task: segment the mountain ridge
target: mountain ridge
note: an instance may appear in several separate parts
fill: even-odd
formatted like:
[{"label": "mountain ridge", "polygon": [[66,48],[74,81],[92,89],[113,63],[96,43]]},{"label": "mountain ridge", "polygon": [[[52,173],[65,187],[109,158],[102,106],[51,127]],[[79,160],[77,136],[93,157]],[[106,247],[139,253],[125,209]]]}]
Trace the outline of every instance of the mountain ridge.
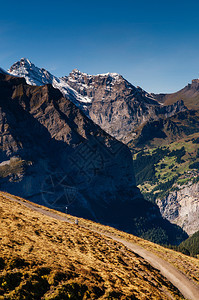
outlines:
[{"label": "mountain ridge", "polygon": [[166,94],[153,94],[153,95],[157,100],[166,105],[174,103],[178,99],[182,99],[187,107],[190,109],[193,109],[198,110],[199,108],[199,79],[193,79],[191,83],[190,83],[186,86],[180,90],[174,93]]},{"label": "mountain ridge", "polygon": [[119,74],[115,73],[110,73],[94,75],[89,75],[78,70],[74,69],[68,76],[57,78],[44,69],[40,69],[26,59],[22,59],[14,65],[7,71],[16,76],[23,76],[29,84],[36,85],[41,85],[45,83],[49,83],[60,90],[65,97],[67,97],[98,125],[104,130],[119,140],[126,143],[134,139],[136,134],[135,129],[146,122],[159,119],[160,116],[165,114],[169,116],[176,114],[176,106],[178,106],[177,111],[182,111],[187,109],[182,102],[178,102],[167,107],[162,105],[152,94],[148,93],[139,87],[134,86],[126,80]]}]

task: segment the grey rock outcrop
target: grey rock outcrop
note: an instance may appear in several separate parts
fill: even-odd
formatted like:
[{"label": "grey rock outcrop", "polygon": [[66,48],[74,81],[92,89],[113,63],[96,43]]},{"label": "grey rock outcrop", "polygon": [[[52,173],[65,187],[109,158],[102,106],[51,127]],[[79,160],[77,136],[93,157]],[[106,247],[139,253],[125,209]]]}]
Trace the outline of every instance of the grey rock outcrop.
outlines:
[{"label": "grey rock outcrop", "polygon": [[195,183],[180,187],[180,190],[174,191],[170,193],[167,197],[162,200],[157,200],[157,203],[160,209],[162,216],[169,220],[171,222],[178,225],[186,231],[190,235],[198,231],[199,229],[199,183]]}]

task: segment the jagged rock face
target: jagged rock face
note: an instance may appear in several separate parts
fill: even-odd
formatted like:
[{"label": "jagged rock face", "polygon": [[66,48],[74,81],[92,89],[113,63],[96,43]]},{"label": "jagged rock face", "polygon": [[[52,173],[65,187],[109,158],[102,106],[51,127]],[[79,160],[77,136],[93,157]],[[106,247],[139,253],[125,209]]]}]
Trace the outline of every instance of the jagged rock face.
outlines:
[{"label": "jagged rock face", "polygon": [[53,74],[52,76],[49,72],[42,68],[40,69],[38,68],[27,59],[23,58],[21,60],[13,64],[9,70],[9,73],[16,76],[25,78],[27,83],[31,85],[37,85],[52,84],[53,78]]},{"label": "jagged rock face", "polygon": [[135,87],[127,81],[119,74],[113,73],[94,75],[88,75],[77,70],[73,70],[68,77],[63,78],[66,82],[69,85],[84,97],[88,97],[91,101],[86,105],[84,105],[84,110],[86,110],[91,119],[102,128],[111,135],[126,143],[135,138],[136,134],[136,129],[141,125],[151,120],[157,120],[160,116],[169,117],[180,111],[187,110],[181,101],[173,105],[166,107],[161,105],[149,94],[140,88]]},{"label": "jagged rock face", "polygon": [[42,85],[48,83],[52,84],[56,88],[57,88],[78,107],[97,124],[109,134],[126,143],[132,140],[136,137],[136,129],[143,125],[147,122],[157,120],[161,117],[166,118],[176,114],[177,112],[186,110],[186,108],[182,102],[177,102],[176,104],[166,107],[157,102],[154,96],[137,87],[137,88],[131,84],[120,75],[116,73],[111,73],[95,75],[90,75],[81,72],[76,69],[72,71],[68,77],[57,78],[44,69],[39,69],[27,59],[21,59],[21,61],[17,62],[8,70],[11,74],[24,77],[29,84],[34,85]]},{"label": "jagged rock face", "polygon": [[83,96],[86,96],[91,99],[90,104],[86,106],[89,115],[91,119],[108,133],[120,140],[124,140],[127,135],[139,124],[146,121],[150,116],[150,110],[151,106],[158,106],[158,103],[146,96],[146,93],[140,89],[136,88],[125,80],[123,77],[118,74],[103,74],[94,76],[85,74],[75,69],[68,77],[65,77],[66,82],[76,90]]},{"label": "jagged rock face", "polygon": [[[100,216],[104,208],[110,207],[116,203],[122,202],[141,196],[135,184],[131,154],[127,147],[104,132],[81,112],[72,102],[63,97],[61,93],[50,85],[39,87],[32,87],[27,85],[24,79],[0,75],[0,98],[1,160],[6,161],[16,156],[27,162],[31,162],[28,167],[25,175],[16,182],[9,182],[4,178],[1,182],[1,188],[42,203],[44,199],[50,207],[59,208],[66,204],[57,195],[62,191],[55,192],[49,181],[49,175],[56,181],[58,177],[64,181],[63,190],[67,194],[66,198],[71,196],[76,198],[76,202],[72,209],[75,214],[75,207],[78,207],[78,214],[88,216]],[[56,197],[55,203],[48,197],[48,193]],[[42,191],[42,183],[47,190]],[[70,198],[67,203],[70,204]]]},{"label": "jagged rock face", "polygon": [[157,203],[160,209],[162,216],[171,222],[178,225],[186,231],[190,235],[198,231],[199,229],[199,183],[194,183],[196,184],[192,184],[185,186],[181,187],[181,189],[177,191],[170,193],[167,197],[162,200],[157,200]]}]

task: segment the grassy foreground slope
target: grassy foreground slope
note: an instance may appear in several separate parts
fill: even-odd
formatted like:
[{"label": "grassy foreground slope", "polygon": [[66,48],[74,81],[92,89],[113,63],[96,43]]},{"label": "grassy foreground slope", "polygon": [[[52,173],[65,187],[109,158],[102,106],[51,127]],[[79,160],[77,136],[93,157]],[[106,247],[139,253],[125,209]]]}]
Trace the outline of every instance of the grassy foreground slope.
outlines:
[{"label": "grassy foreground slope", "polygon": [[[171,294],[175,300],[183,298],[176,288],[161,275],[158,271],[153,268],[143,259],[127,249],[122,244],[118,243],[107,237],[89,230],[94,228],[99,231],[104,232],[108,231],[119,236],[120,232],[105,226],[81,219],[80,221],[85,228],[54,219],[32,210],[19,203],[16,203],[1,194],[0,201],[0,299],[121,299],[169,299]],[[121,235],[127,238],[131,238],[145,244],[145,241],[121,232]],[[149,247],[154,244],[148,242]],[[75,218],[69,217],[72,221]]]},{"label": "grassy foreground slope", "polygon": [[[87,220],[79,219],[81,225],[87,228],[98,232],[104,234],[106,234],[121,238],[125,240],[136,244],[148,250],[171,264],[177,268],[181,272],[185,274],[188,278],[194,282],[199,285],[199,259],[185,255],[181,252],[175,251],[166,247],[164,247],[149,241],[116,229],[112,227],[106,226]],[[71,216],[67,216],[71,221],[75,221],[75,217]]]}]

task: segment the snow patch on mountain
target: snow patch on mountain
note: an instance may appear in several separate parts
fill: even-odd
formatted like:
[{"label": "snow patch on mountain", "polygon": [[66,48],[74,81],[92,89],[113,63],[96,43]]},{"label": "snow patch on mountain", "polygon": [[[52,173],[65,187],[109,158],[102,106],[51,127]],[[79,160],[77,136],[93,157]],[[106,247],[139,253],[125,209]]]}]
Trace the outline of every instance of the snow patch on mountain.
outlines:
[{"label": "snow patch on mountain", "polygon": [[[101,77],[102,78],[109,78],[109,82],[111,85],[117,83],[121,82],[123,79],[123,78],[120,74],[116,73],[106,73],[94,75],[92,75],[82,72],[77,69],[75,69],[69,74],[68,78],[67,76],[63,77],[69,82],[78,82],[82,84],[84,84],[85,80],[87,81],[90,83],[88,84],[92,84],[93,83],[88,81],[92,81],[94,81]],[[85,87],[88,87],[88,85],[85,85]]]},{"label": "snow patch on mountain", "polygon": [[54,88],[56,88],[60,90],[64,96],[68,96],[71,101],[78,105],[78,101],[79,102],[86,104],[93,102],[91,101],[93,100],[86,96],[85,97],[80,94],[74,89],[66,82],[65,78],[59,78],[53,75],[45,69],[36,67],[36,66],[27,59],[26,58],[22,58],[21,60],[13,64],[9,70],[8,69],[9,74],[16,76],[25,78],[27,84],[35,86],[41,86],[47,84],[52,84]]},{"label": "snow patch on mountain", "polygon": [[[88,74],[75,69],[67,76],[58,78],[43,68],[39,68],[26,58],[22,58],[21,60],[13,64],[11,68],[7,71],[12,75],[22,77],[24,77],[27,83],[31,85],[40,86],[47,84],[52,84],[53,87],[59,89],[61,93],[78,107],[83,110],[86,115],[103,128],[101,121],[96,119],[93,115],[92,110],[97,106],[106,102],[108,106],[112,106],[112,100],[117,101],[119,106],[119,101],[123,101],[123,106],[127,106],[125,113],[125,115],[129,115],[129,105],[124,103],[131,101],[126,99],[139,99],[138,102],[143,101],[147,104],[152,105],[159,105],[159,103],[154,99],[152,95],[138,87],[137,88],[131,84],[118,73],[108,73],[93,75]],[[110,128],[110,119],[112,119],[113,109],[111,107],[106,122]],[[123,116],[119,120],[123,122]],[[115,123],[111,127],[116,127]],[[103,113],[99,111],[94,113]],[[106,110],[103,114],[107,114]],[[118,138],[118,134],[114,135]],[[103,127],[106,131],[107,128]],[[114,122],[119,123],[115,120]]]},{"label": "snow patch on mountain", "polygon": [[69,84],[63,79],[65,78],[60,78],[60,79],[55,77],[53,80],[52,85],[56,88],[57,88],[61,91],[64,96],[69,96],[70,99],[74,97],[73,102],[76,101],[83,102],[84,104],[89,103],[93,102],[91,101],[93,100],[86,96],[85,97],[78,93],[76,90],[69,86]]},{"label": "snow patch on mountain", "polygon": [[[81,72],[77,69],[75,69],[67,76],[59,78],[53,75],[49,72],[43,68],[39,68],[36,66],[29,60],[23,57],[21,60],[13,64],[8,71],[9,74],[12,75],[25,78],[27,84],[37,86],[41,86],[47,84],[52,84],[54,88],[59,89],[65,97],[67,97],[74,103],[81,108],[86,112],[88,105],[92,103],[92,97],[88,97],[88,95],[84,95],[84,90],[90,88],[88,87],[94,85],[94,82],[99,79],[108,78],[106,87],[108,92],[113,86],[122,82],[123,78],[120,74],[116,73],[107,73],[94,75],[90,75],[86,73]],[[80,90],[79,92],[70,85],[75,82],[77,86]]]},{"label": "snow patch on mountain", "polygon": [[37,67],[27,59],[26,58],[22,58],[21,60],[13,64],[9,70],[7,71],[12,75],[20,77],[24,77],[27,83],[27,84],[40,86],[43,85],[48,84],[52,84],[53,78],[54,76],[50,73],[44,69],[42,67],[41,69]]}]

